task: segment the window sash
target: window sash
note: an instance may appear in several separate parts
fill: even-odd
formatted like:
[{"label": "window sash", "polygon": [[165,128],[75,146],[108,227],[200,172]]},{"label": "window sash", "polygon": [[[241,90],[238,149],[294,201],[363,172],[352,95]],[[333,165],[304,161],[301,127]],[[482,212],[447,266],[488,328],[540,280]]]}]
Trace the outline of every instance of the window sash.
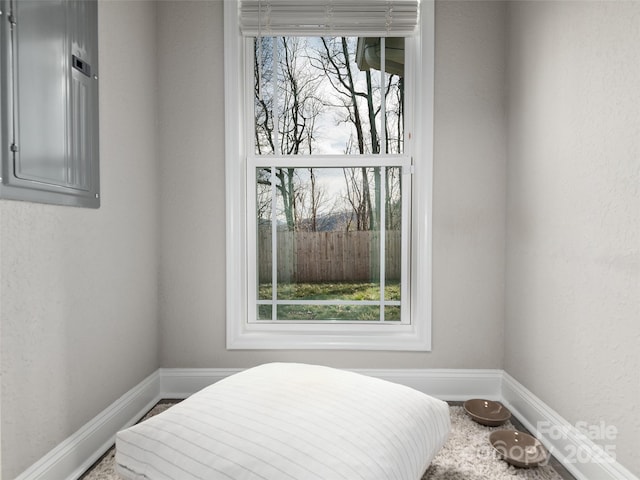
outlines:
[{"label": "window sash", "polygon": [[[374,153],[381,155],[404,154],[407,143],[407,132],[404,125],[410,124],[411,104],[403,104],[401,118],[397,118],[396,122],[401,122],[403,134],[401,139],[396,139],[396,146],[387,145],[387,128],[393,126],[388,123],[387,108],[388,99],[384,93],[387,80],[394,75],[386,71],[386,47],[387,41],[397,40],[398,36],[388,39],[384,37],[363,37],[348,35],[350,40],[358,39],[357,51],[353,60],[354,67],[361,50],[360,41],[375,40],[379,41],[379,66],[372,68],[371,76],[373,87],[379,89],[378,96],[375,101],[379,102],[379,117],[374,128],[377,132],[378,138],[377,147],[379,151]],[[267,86],[271,90],[272,126],[273,130],[271,139],[274,146],[272,150],[260,154],[265,155],[278,155],[281,150],[281,142],[285,142],[280,133],[279,114],[283,111],[281,90],[278,85],[282,73],[279,56],[280,47],[279,42],[282,37],[261,37],[270,39],[273,47],[271,64],[272,72],[270,81],[263,83],[262,70],[262,41],[257,44],[255,54],[258,58],[259,67],[257,72],[258,96],[262,99],[262,93]],[[248,60],[246,65],[247,72],[253,69],[253,63],[247,63],[256,60],[253,55],[253,51],[246,50],[246,56]],[[403,45],[404,56],[413,56],[413,45]],[[255,121],[250,126],[252,138],[256,138]],[[253,37],[245,41],[245,48],[249,48],[249,44],[255,40],[261,40]],[[410,90],[411,78],[405,87],[407,95],[411,96]],[[348,156],[362,155],[362,153],[354,152],[349,152]],[[411,65],[409,64],[406,69],[408,74],[411,75]],[[251,99],[247,97],[247,105],[254,105]],[[251,145],[246,145],[247,151],[251,151]],[[387,148],[392,149],[392,153],[385,152]],[[246,88],[255,88],[247,83]],[[285,36],[294,40],[296,36]],[[375,145],[370,145],[370,149],[376,149]],[[256,115],[256,111],[252,111],[251,116]],[[313,153],[316,157],[323,154]],[[296,156],[302,155],[296,152]],[[360,104],[361,109],[365,106]],[[362,60],[367,65],[366,60]]]},{"label": "window sash", "polygon": [[[247,290],[249,294],[247,323],[252,324],[278,324],[283,323],[301,325],[319,323],[370,325],[374,324],[411,325],[410,269],[409,262],[411,243],[411,234],[412,158],[405,155],[378,155],[353,157],[345,155],[319,156],[304,155],[290,156],[264,156],[252,154],[247,157],[247,180],[246,184],[247,200],[247,242],[248,264]],[[272,249],[272,266],[273,297],[268,300],[259,300],[258,295],[257,214],[256,172],[258,168],[268,168],[272,170],[279,167],[304,168],[338,168],[379,167],[383,169],[387,167],[401,167],[403,177],[401,197],[401,258],[400,301],[385,299],[386,237],[385,229],[381,227],[379,243],[380,271],[380,298],[374,301],[344,301],[340,300],[322,301],[306,301],[284,300],[277,298],[277,235],[273,234]],[[380,307],[380,318],[376,320],[296,320],[278,320],[275,311],[279,305],[294,305],[297,304],[322,305],[376,305]],[[385,306],[401,306],[401,321],[385,321],[384,312]],[[258,305],[270,305],[274,307],[274,312],[271,320],[258,320]],[[385,205],[382,201],[380,224],[385,225]],[[272,234],[277,231],[272,224]],[[275,217],[275,207],[271,214]],[[381,195],[384,199],[384,190]]]},{"label": "window sash", "polygon": [[314,0],[310,1],[292,0],[241,0],[238,11],[241,33],[245,36],[382,36],[410,36],[415,35],[419,20],[419,0]]}]

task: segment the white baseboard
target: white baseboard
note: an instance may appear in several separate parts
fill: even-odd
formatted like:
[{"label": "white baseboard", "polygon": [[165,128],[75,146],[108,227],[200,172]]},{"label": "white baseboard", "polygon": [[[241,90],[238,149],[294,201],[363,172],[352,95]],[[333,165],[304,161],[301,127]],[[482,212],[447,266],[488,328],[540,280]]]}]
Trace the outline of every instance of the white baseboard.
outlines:
[{"label": "white baseboard", "polygon": [[559,462],[578,480],[638,480],[638,478],[622,466],[602,448],[596,444],[575,426],[571,425],[562,417],[511,376],[504,371],[502,389],[502,401],[523,424],[526,428],[536,436]]},{"label": "white baseboard", "polygon": [[[405,385],[444,400],[459,401],[471,398],[485,398],[503,401],[528,430],[536,432],[536,425],[544,424],[570,433],[563,439],[557,440],[542,436],[541,440],[578,480],[639,480],[617,463],[597,463],[571,464],[562,452],[583,451],[595,451],[599,449],[556,413],[510,376],[501,370],[422,369],[358,369],[353,371]],[[242,369],[166,369],[162,368],[153,373],[20,475],[14,480],[76,480],[114,444],[116,432],[133,424],[162,398],[182,399]]]},{"label": "white baseboard", "polygon": [[[499,399],[503,370],[423,369],[352,369],[352,371],[411,387],[440,399],[452,401],[464,400],[474,397],[479,397],[493,399]],[[162,391],[166,398],[184,398],[217,381],[242,369],[160,369]]]},{"label": "white baseboard", "polygon": [[500,390],[503,371],[495,369],[357,369],[353,371],[392,382],[408,386],[437,398],[448,401],[462,401],[471,398],[483,398],[495,400],[500,400]]},{"label": "white baseboard", "polygon": [[124,395],[65,440],[16,478],[15,480],[59,480],[63,479],[74,480],[78,478],[114,444],[116,432],[133,424],[146,412],[161,399],[159,371],[156,371]]},{"label": "white baseboard", "polygon": [[191,368],[187,369],[173,368],[161,368],[159,371],[161,382],[161,391],[164,399],[183,399],[196,392],[226,377],[244,370],[239,368],[230,369],[208,368]]}]

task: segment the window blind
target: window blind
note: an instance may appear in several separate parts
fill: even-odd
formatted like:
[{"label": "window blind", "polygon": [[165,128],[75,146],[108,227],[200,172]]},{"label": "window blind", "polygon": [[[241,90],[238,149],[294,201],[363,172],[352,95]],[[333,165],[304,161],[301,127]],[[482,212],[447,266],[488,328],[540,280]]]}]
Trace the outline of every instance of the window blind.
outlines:
[{"label": "window blind", "polygon": [[331,35],[368,36],[410,36],[415,33],[418,23],[419,0],[240,0],[239,14],[241,33],[246,36],[327,36]]}]

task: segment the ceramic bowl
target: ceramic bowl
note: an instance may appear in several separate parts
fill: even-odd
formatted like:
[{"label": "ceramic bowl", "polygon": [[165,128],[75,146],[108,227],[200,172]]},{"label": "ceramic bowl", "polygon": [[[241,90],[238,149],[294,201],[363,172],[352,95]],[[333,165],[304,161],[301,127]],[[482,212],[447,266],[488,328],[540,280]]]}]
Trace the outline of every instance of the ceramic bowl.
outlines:
[{"label": "ceramic bowl", "polygon": [[510,419],[511,415],[510,411],[500,403],[494,401],[482,399],[471,399],[464,402],[464,408],[467,414],[475,421],[483,425],[490,426],[498,426]]},{"label": "ceramic bowl", "polygon": [[510,464],[517,467],[524,468],[528,468],[535,467],[547,461],[549,455],[547,451],[541,443],[537,439],[530,435],[522,432],[511,430],[499,430],[491,433],[489,437],[489,441],[500,457]]}]

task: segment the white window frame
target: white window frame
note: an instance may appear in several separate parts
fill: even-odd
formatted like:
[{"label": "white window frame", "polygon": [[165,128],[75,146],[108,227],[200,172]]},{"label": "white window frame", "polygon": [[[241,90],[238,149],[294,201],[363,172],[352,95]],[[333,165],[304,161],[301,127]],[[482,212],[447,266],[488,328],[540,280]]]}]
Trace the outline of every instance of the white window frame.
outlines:
[{"label": "white window frame", "polygon": [[413,124],[413,130],[408,132],[405,152],[413,157],[413,177],[411,223],[410,324],[401,325],[343,324],[332,322],[324,324],[258,323],[248,321],[249,303],[255,301],[248,287],[249,258],[256,255],[248,255],[249,249],[255,247],[249,237],[247,202],[250,196],[247,191],[247,138],[252,138],[253,104],[246,101],[247,75],[253,77],[253,70],[248,68],[245,53],[246,40],[240,33],[237,0],[224,0],[225,152],[226,250],[226,337],[227,349],[317,349],[431,351],[432,283],[432,235],[433,117],[434,67],[434,0],[422,1],[420,7],[419,33],[414,37],[416,54],[414,65],[408,64],[408,73],[414,78],[412,121],[407,121],[408,129]]}]

